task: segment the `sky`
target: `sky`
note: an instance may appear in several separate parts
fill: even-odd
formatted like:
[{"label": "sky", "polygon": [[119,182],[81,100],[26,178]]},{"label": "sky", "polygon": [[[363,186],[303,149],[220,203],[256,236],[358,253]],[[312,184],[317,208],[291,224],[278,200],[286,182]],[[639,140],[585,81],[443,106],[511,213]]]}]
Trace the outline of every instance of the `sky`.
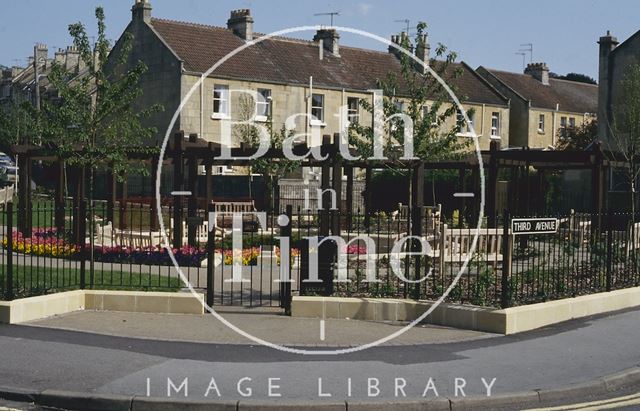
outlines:
[{"label": "sky", "polygon": [[[640,29],[640,0],[541,0],[531,1],[497,0],[460,0],[456,1],[430,0],[350,0],[346,1],[300,0],[150,0],[153,7],[153,16],[225,27],[231,9],[250,8],[255,21],[255,31],[267,33],[295,26],[329,24],[329,17],[313,14],[336,11],[341,13],[335,19],[335,25],[363,30],[386,38],[405,29],[407,25],[402,20],[409,19],[413,28],[420,21],[426,22],[432,46],[439,42],[458,53],[459,58],[474,67],[481,66],[518,72],[523,68],[522,56],[516,54],[527,43],[533,43],[533,62],[547,62],[551,71],[560,74],[575,72],[586,74],[597,79],[598,65],[598,39],[609,29],[621,42]],[[109,38],[116,40],[131,19],[130,9],[135,0],[0,0],[0,65],[24,65],[37,42],[48,44],[51,56],[55,49],[72,43],[67,31],[68,24],[80,21],[85,23],[90,33],[95,33],[94,8],[100,4],[105,8]],[[341,44],[367,48],[386,49],[382,44],[360,36],[342,34]],[[301,32],[293,37],[312,39],[313,32]]]}]

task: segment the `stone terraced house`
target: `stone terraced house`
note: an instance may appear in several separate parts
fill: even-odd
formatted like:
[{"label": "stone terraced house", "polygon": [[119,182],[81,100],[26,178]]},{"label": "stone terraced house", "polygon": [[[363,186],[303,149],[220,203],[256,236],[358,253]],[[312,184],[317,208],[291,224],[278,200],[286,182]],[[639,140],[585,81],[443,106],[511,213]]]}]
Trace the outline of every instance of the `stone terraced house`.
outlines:
[{"label": "stone terraced house", "polygon": [[[359,99],[372,100],[377,81],[386,78],[389,72],[399,74],[402,67],[394,51],[379,51],[350,47],[339,44],[339,34],[329,29],[319,30],[311,40],[276,37],[251,45],[221,65],[194,88],[205,72],[231,51],[263,36],[253,30],[254,21],[248,9],[232,11],[226,27],[166,20],[152,17],[150,3],[146,0],[137,0],[132,9],[132,20],[125,30],[134,36],[131,63],[143,60],[150,68],[142,80],[142,105],[161,103],[166,111],[155,115],[151,123],[159,129],[159,138],[164,137],[173,114],[187,94],[191,93],[176,119],[173,129],[197,134],[208,141],[220,142],[221,128],[241,110],[241,98],[230,90],[247,89],[256,91],[256,121],[266,121],[268,116],[273,120],[273,130],[278,130],[289,116],[298,113],[307,114],[295,118],[296,134],[305,133],[310,146],[321,144],[321,135],[331,135],[341,130],[337,114],[340,106],[348,106],[348,119],[369,122],[372,116],[358,105]],[[487,150],[491,138],[501,138],[504,145],[509,143],[509,101],[465,63],[452,64],[449,71],[459,70],[463,75],[451,80],[459,96],[463,97],[466,111],[473,108],[473,122],[482,148]],[[425,36],[423,47],[416,47],[416,56],[429,62],[429,47]],[[400,42],[400,36],[393,36],[393,41]],[[240,141],[232,141],[234,147]],[[120,39],[114,47],[120,46]]]}]

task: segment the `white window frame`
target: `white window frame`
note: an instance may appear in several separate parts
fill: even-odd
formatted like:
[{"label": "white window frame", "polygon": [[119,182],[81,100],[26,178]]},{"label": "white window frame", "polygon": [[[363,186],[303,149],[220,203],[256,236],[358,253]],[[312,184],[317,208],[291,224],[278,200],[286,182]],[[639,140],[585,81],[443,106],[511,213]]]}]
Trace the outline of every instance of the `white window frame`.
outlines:
[{"label": "white window frame", "polygon": [[[272,90],[265,88],[258,88],[256,96],[256,115],[255,120],[259,122],[266,122],[271,114],[272,106]],[[266,114],[260,114],[264,112]]]},{"label": "white window frame", "polygon": [[543,133],[545,132],[546,122],[546,115],[544,114],[539,114],[538,121],[538,131],[539,133]]},{"label": "white window frame", "polygon": [[574,117],[570,117],[568,121],[568,124],[569,128],[575,128],[576,126],[576,118]]},{"label": "white window frame", "polygon": [[[501,125],[500,118],[500,112],[492,112],[491,117],[491,137],[494,138],[500,138],[500,129]],[[495,121],[495,127],[494,124],[494,119]]]},{"label": "white window frame", "polygon": [[[314,126],[326,126],[326,123],[324,122],[325,114],[325,95],[318,93],[313,93],[311,97],[311,110],[310,110],[312,117],[309,123]],[[314,97],[317,96],[321,98],[321,105],[318,106],[314,105]],[[314,113],[314,110],[319,110],[321,116],[316,116]]]},{"label": "white window frame", "polygon": [[457,136],[468,137],[472,136],[471,128],[474,124],[475,118],[475,113],[472,111],[466,111],[467,116],[469,119],[469,123],[466,122],[461,110],[457,109],[456,112],[456,120],[457,124],[462,123],[462,126],[460,130],[457,134]]},{"label": "white window frame", "polygon": [[[356,97],[348,97],[347,100],[347,119],[349,124],[355,123],[356,124],[359,122],[360,118],[359,105],[360,107],[360,98]],[[356,103],[355,109],[351,107],[350,103],[352,102],[355,101]]]},{"label": "white window frame", "polygon": [[565,116],[561,116],[560,121],[560,128],[562,129],[566,129],[568,123],[567,122],[567,117]]},{"label": "white window frame", "polygon": [[[230,100],[229,85],[223,84],[214,84],[213,95],[212,119],[230,119]],[[218,111],[216,111],[216,103],[218,103]],[[220,97],[215,95],[220,91]]]}]

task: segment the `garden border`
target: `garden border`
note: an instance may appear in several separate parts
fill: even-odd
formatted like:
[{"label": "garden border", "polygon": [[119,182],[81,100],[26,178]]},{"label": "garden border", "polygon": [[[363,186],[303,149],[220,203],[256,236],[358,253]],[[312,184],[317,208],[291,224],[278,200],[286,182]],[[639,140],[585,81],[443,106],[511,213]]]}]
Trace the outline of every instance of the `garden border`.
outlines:
[{"label": "garden border", "polygon": [[[426,319],[426,323],[508,335],[519,333],[570,320],[640,306],[640,287],[612,291],[503,309],[496,308],[442,303]],[[300,317],[365,320],[374,321],[393,321],[403,322],[415,320],[430,308],[435,302],[395,299],[323,297],[293,297],[291,313],[293,317]]]}]

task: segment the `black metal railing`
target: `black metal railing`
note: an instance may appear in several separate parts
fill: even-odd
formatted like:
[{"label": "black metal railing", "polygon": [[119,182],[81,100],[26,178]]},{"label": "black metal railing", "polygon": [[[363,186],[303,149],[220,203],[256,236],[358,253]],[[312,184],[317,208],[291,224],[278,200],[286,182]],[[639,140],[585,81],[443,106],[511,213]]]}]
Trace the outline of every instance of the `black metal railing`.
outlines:
[{"label": "black metal railing", "polygon": [[[638,271],[640,238],[640,219],[623,213],[555,215],[560,225],[555,233],[512,235],[508,213],[490,219],[496,227],[471,227],[459,220],[447,220],[434,209],[419,213],[407,209],[392,213],[364,213],[356,208],[352,214],[321,210],[306,210],[289,205],[261,220],[254,215],[242,218],[241,240],[243,251],[233,254],[233,218],[228,214],[220,214],[210,221],[209,212],[199,207],[177,224],[172,219],[174,212],[172,201],[162,205],[159,215],[155,203],[119,202],[113,208],[103,201],[86,202],[70,199],[60,205],[45,197],[36,197],[27,211],[12,202],[0,206],[0,218],[3,231],[0,259],[0,295],[6,300],[81,288],[104,289],[177,291],[185,287],[182,276],[193,287],[206,293],[208,303],[216,305],[263,306],[289,308],[291,294],[407,298],[435,300],[447,292],[446,301],[484,306],[507,307],[637,286],[640,282]],[[329,270],[331,287],[322,282],[312,287],[301,287],[301,281],[309,277],[309,238],[336,237],[324,240],[335,247],[335,252],[324,253],[319,261],[323,274]],[[283,286],[281,279],[282,244],[289,250],[291,283]],[[234,281],[234,260],[241,266],[242,282]],[[173,259],[165,246],[167,242],[181,246],[172,249]],[[185,199],[183,206],[185,211],[190,209]],[[179,272],[174,266],[174,258],[180,266]]]}]

